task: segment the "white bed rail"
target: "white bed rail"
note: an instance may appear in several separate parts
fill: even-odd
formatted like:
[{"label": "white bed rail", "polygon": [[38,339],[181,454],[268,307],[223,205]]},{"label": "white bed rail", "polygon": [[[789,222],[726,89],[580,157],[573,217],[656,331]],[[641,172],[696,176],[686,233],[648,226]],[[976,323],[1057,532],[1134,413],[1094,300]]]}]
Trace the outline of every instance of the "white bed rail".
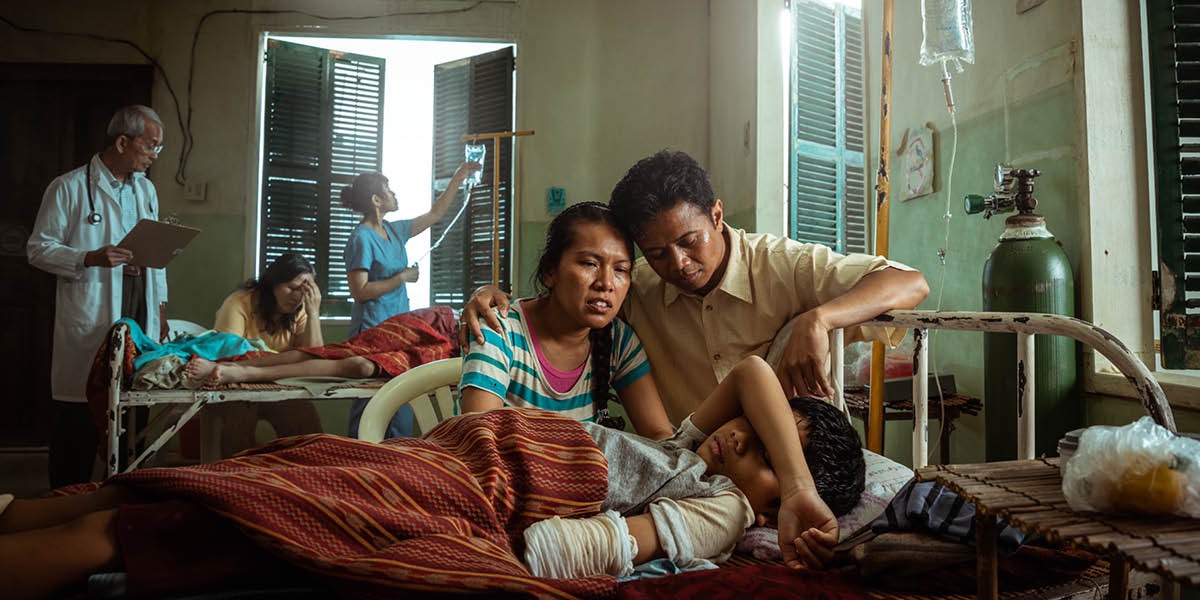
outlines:
[{"label": "white bed rail", "polygon": [[[1123,374],[1133,387],[1144,409],[1156,422],[1173,432],[1177,431],[1172,411],[1160,386],[1149,370],[1122,342],[1100,327],[1076,318],[1041,313],[930,311],[909,310],[888,312],[862,324],[873,327],[897,327],[913,329],[916,340],[914,355],[913,400],[913,468],[927,465],[928,445],[928,391],[927,332],[931,329],[1013,333],[1018,336],[1015,377],[1019,383],[1017,437],[1018,459],[1034,459],[1035,403],[1035,349],[1035,335],[1058,335],[1072,338],[1094,349],[1106,358]],[[831,370],[839,406],[843,406],[843,333],[839,330],[831,333]]]}]

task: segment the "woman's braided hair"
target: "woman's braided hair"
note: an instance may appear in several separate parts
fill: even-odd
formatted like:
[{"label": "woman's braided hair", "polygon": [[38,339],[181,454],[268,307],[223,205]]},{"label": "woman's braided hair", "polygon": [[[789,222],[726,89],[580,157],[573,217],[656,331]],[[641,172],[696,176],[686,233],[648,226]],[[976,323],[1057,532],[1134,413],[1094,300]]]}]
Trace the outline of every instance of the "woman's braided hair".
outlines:
[{"label": "woman's braided hair", "polygon": [[[545,280],[559,264],[564,253],[574,242],[576,224],[600,223],[608,225],[618,231],[616,220],[606,204],[595,202],[584,202],[569,206],[552,221],[548,228],[545,245],[538,259],[534,282],[541,290],[550,291]],[[592,330],[589,335],[591,346],[591,368],[593,405],[598,414],[607,408],[610,380],[610,358],[613,340],[613,325],[610,321],[605,327]],[[633,257],[633,243],[625,237],[624,242],[630,257]]]}]

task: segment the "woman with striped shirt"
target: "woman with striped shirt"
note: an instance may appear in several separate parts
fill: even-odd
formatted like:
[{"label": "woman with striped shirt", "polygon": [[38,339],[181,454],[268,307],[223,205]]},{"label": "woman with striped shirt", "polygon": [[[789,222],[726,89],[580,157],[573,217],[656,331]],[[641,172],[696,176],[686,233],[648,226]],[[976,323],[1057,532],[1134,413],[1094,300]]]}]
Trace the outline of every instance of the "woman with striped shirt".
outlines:
[{"label": "woman with striped shirt", "polygon": [[501,332],[484,328],[484,342],[472,341],[464,358],[464,370],[460,384],[462,412],[484,411],[504,406],[533,407],[565,413],[578,420],[597,422],[622,429],[623,423],[608,414],[609,389],[614,390],[637,433],[658,440],[674,433],[650,373],[650,365],[632,328],[615,317],[630,287],[634,245],[620,233],[606,204],[590,202],[570,206],[552,221],[536,270],[536,281],[545,290],[537,296],[513,302],[505,315],[500,313]]}]

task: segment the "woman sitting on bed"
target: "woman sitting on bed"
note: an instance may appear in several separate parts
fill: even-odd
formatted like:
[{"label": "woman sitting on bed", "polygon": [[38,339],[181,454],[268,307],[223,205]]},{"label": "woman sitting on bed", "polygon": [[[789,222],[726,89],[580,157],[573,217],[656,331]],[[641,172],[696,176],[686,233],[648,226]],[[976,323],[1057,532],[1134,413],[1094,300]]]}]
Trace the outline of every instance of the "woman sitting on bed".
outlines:
[{"label": "woman sitting on bed", "polygon": [[[299,253],[285,253],[271,263],[259,278],[250,280],[228,296],[216,313],[214,329],[219,332],[230,333],[249,339],[260,339],[272,350],[283,351],[298,347],[320,346],[324,344],[319,315],[321,293],[314,279],[315,268]],[[221,455],[225,457],[255,445],[255,426],[259,419],[267,420],[279,437],[321,432],[321,423],[314,405],[307,399],[267,403],[233,402],[216,404],[206,408],[210,415],[221,419]]]},{"label": "woman sitting on bed", "polygon": [[483,344],[472,340],[466,354],[460,387],[462,412],[478,412],[506,406],[539,408],[566,413],[574,419],[624,427],[608,414],[609,387],[615,390],[637,433],[656,440],[671,435],[672,429],[652,378],[645,354],[631,327],[615,317],[630,288],[633,253],[633,244],[618,231],[612,213],[605,204],[586,202],[569,206],[551,222],[537,265],[536,280],[546,290],[538,296],[513,302],[507,313],[500,315],[501,332],[486,330]]},{"label": "woman sitting on bed", "polygon": [[76,591],[90,573],[125,569],[130,596],[145,597],[201,591],[271,573],[294,586],[298,568],[313,573],[342,596],[393,596],[400,590],[533,595],[612,596],[616,576],[628,574],[637,563],[664,556],[687,568],[723,559],[748,525],[775,521],[790,536],[781,549],[790,567],[821,567],[830,557],[823,523],[834,520],[827,504],[845,513],[862,492],[864,466],[858,437],[846,417],[818,399],[787,400],[770,366],[753,356],[736,366],[670,440],[660,442],[541,410],[504,409],[450,418],[421,439],[399,438],[376,444],[326,435],[302,436],[279,441],[232,459],[191,467],[149,469],[116,475],[93,493],[29,500],[0,497],[0,577],[10,598],[43,597]]}]

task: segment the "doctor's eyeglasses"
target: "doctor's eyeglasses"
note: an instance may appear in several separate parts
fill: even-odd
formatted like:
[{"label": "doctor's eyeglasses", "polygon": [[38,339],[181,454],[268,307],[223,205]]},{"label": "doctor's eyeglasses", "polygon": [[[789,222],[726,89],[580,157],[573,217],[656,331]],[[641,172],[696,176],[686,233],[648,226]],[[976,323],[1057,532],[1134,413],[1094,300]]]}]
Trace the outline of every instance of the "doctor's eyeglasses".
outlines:
[{"label": "doctor's eyeglasses", "polygon": [[144,142],[140,137],[136,137],[126,134],[121,134],[132,142],[137,144],[149,153],[160,154],[164,148],[163,144],[151,146]]}]

